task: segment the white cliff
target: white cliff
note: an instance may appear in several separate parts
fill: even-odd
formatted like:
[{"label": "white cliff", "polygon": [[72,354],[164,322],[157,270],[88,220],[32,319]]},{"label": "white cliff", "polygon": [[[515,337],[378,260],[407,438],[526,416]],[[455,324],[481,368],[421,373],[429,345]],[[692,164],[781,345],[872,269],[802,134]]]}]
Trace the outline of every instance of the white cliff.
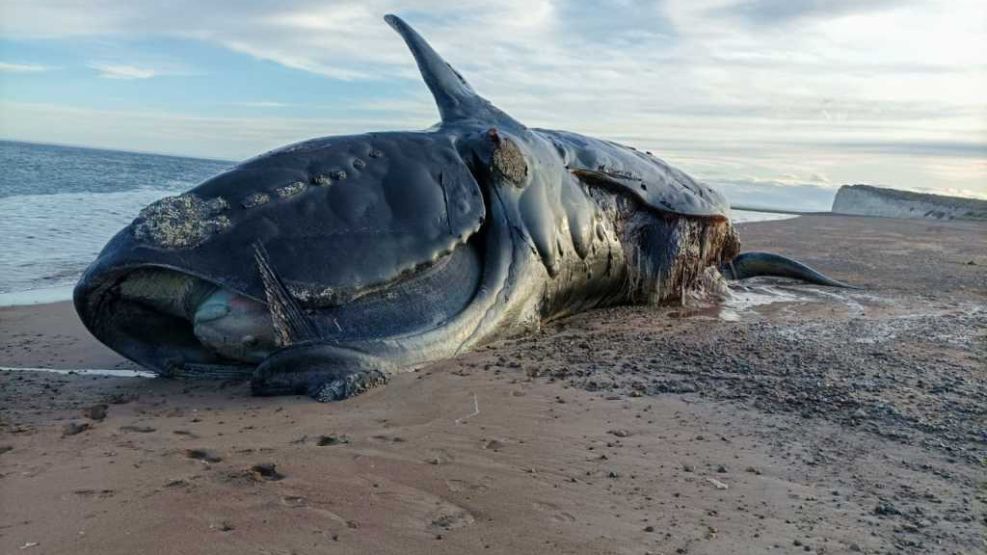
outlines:
[{"label": "white cliff", "polygon": [[945,220],[972,220],[987,221],[987,201],[977,199],[927,194],[863,185],[844,185],[837,191],[831,212],[840,214],[904,218]]}]

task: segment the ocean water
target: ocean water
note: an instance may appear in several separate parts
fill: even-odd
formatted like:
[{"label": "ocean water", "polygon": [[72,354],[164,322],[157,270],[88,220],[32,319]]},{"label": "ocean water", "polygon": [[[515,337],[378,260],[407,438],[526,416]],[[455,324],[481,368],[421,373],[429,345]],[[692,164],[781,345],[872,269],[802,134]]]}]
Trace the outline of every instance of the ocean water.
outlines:
[{"label": "ocean water", "polygon": [[[144,206],[162,197],[178,194],[235,164],[231,162],[83,148],[0,141],[0,251],[0,306],[51,302],[69,299],[76,280],[112,236],[132,221]],[[738,222],[783,219],[788,215],[735,211],[734,220]]]},{"label": "ocean water", "polygon": [[59,146],[0,141],[0,250],[0,305],[48,302],[70,298],[71,289],[81,273],[113,235],[132,221],[142,207],[162,197],[185,191],[203,180],[232,166],[229,162]]},{"label": "ocean water", "polygon": [[736,224],[755,222],[772,221],[784,220],[798,217],[798,214],[786,213],[766,212],[747,210],[731,210],[731,221]]}]

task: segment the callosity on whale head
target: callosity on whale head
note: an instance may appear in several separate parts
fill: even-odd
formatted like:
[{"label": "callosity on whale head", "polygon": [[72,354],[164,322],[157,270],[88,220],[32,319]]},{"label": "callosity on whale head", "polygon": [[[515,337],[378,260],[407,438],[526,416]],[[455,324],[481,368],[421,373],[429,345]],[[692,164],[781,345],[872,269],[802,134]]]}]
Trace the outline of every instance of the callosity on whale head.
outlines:
[{"label": "callosity on whale head", "polygon": [[162,199],[143,209],[133,223],[114,237],[80,279],[74,301],[83,322],[100,341],[142,365],[166,376],[250,377],[255,394],[306,393],[321,400],[343,399],[385,380],[388,374],[449,356],[495,338],[536,328],[543,321],[597,306],[677,298],[720,277],[717,268],[735,258],[740,249],[722,196],[651,155],[613,143],[566,132],[527,128],[485,100],[412,29],[393,15],[385,19],[406,41],[439,108],[441,123],[423,132],[385,132],[311,140],[255,157],[179,196]]}]

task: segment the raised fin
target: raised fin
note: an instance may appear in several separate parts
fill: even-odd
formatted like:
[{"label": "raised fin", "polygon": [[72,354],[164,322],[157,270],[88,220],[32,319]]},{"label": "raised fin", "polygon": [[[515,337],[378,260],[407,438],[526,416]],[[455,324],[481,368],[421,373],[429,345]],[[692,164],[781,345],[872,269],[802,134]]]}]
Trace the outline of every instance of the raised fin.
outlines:
[{"label": "raised fin", "polygon": [[465,119],[489,119],[495,121],[514,120],[476,93],[461,75],[436,52],[432,48],[415,30],[400,18],[392,14],[387,14],[384,19],[403,39],[413,54],[422,76],[434,97],[442,122],[448,122]]},{"label": "raised fin", "polygon": [[255,261],[263,283],[271,316],[277,342],[280,346],[286,346],[303,341],[317,339],[319,335],[317,327],[307,316],[274,270],[266,250],[261,243],[255,242],[254,247]]}]

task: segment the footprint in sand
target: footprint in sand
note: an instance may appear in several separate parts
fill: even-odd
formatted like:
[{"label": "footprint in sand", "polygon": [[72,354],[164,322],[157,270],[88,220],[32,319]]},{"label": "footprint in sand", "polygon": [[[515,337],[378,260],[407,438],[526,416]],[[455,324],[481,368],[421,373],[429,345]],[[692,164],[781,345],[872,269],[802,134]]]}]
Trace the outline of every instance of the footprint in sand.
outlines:
[{"label": "footprint in sand", "polygon": [[184,452],[186,457],[196,460],[212,463],[222,462],[222,457],[210,450],[206,449],[186,449]]},{"label": "footprint in sand", "polygon": [[115,491],[111,489],[103,489],[99,490],[89,489],[80,489],[78,490],[74,490],[73,493],[82,497],[97,497],[101,499],[112,497],[115,493]]},{"label": "footprint in sand", "polygon": [[126,425],[118,427],[120,431],[128,432],[143,433],[151,433],[157,430],[153,427],[141,425]]},{"label": "footprint in sand", "polygon": [[307,506],[307,501],[304,497],[298,496],[285,496],[281,498],[281,503],[287,506],[295,508]]},{"label": "footprint in sand", "polygon": [[501,441],[497,439],[491,439],[483,442],[481,447],[485,450],[491,450],[497,452],[501,450],[506,446],[505,442]]},{"label": "footprint in sand", "polygon": [[564,523],[571,523],[576,521],[576,519],[572,514],[562,510],[560,507],[554,504],[545,502],[534,502],[533,507],[539,511],[547,514],[553,521]]},{"label": "footprint in sand", "polygon": [[439,449],[430,449],[426,451],[425,462],[435,465],[446,464],[452,462],[454,459],[453,455],[446,450],[441,448]]},{"label": "footprint in sand", "polygon": [[473,483],[465,480],[455,479],[447,479],[445,482],[449,490],[454,493],[468,492],[475,493],[486,493],[489,489],[488,485],[480,483]]},{"label": "footprint in sand", "polygon": [[407,527],[418,528],[424,524],[424,529],[431,533],[442,530],[454,530],[475,524],[475,517],[465,508],[423,489],[393,481],[388,480],[380,476],[366,476],[375,485],[376,496],[382,506],[386,506],[397,516],[403,516]]},{"label": "footprint in sand", "polygon": [[475,524],[475,519],[471,513],[465,509],[459,506],[448,502],[440,501],[437,508],[430,513],[428,517],[429,525],[432,529],[452,530],[469,526]]},{"label": "footprint in sand", "polygon": [[286,506],[308,512],[323,518],[327,521],[336,524],[345,526],[348,528],[357,528],[358,526],[352,521],[348,520],[337,514],[324,508],[317,506],[318,502],[312,502],[305,497],[293,495],[290,495],[281,497],[281,503]]}]

